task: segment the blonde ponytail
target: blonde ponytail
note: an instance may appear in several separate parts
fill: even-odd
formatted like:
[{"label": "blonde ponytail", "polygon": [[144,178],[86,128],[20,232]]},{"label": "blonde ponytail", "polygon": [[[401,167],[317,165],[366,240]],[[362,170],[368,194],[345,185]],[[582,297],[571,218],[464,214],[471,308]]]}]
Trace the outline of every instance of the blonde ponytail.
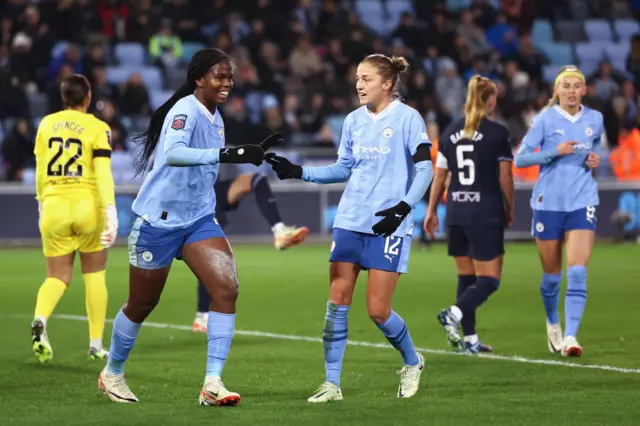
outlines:
[{"label": "blonde ponytail", "polygon": [[465,105],[465,123],[463,132],[466,138],[472,140],[475,133],[478,129],[482,120],[486,117],[487,113],[485,109],[485,104],[489,96],[498,93],[495,84],[490,80],[476,74],[469,82],[467,97]]}]

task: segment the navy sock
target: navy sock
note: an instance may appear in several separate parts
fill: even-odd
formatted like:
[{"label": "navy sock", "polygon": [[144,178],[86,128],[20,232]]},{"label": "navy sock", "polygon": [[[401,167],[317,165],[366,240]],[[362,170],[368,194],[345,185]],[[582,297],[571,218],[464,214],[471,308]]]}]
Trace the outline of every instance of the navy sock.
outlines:
[{"label": "navy sock", "polygon": [[282,220],[273,194],[268,181],[265,175],[258,173],[253,176],[251,185],[255,196],[255,198],[261,213],[268,222],[271,227],[283,221]]},{"label": "navy sock", "polygon": [[198,280],[198,296],[197,311],[201,313],[208,313],[211,303],[211,298],[208,293],[204,286],[200,280]]},{"label": "navy sock", "polygon": [[463,317],[473,312],[486,301],[491,294],[496,291],[499,286],[500,281],[496,278],[485,276],[478,276],[475,283],[466,290],[459,299],[456,304],[463,313]]},{"label": "navy sock", "polygon": [[[463,332],[465,336],[475,335],[476,333],[475,327],[476,321],[476,314],[475,310],[471,312],[465,313],[461,321],[461,325]],[[458,275],[458,280],[457,295],[456,300],[459,301],[464,293],[475,283],[476,279],[476,275]]]}]

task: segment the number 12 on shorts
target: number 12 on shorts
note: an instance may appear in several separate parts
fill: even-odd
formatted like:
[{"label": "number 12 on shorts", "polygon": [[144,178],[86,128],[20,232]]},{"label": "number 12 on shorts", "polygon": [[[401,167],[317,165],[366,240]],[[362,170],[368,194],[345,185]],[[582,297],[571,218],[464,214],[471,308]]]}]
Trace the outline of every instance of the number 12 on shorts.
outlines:
[{"label": "number 12 on shorts", "polygon": [[396,256],[399,254],[399,250],[398,246],[399,246],[403,239],[402,237],[394,236],[390,236],[385,239],[384,253],[385,255]]}]

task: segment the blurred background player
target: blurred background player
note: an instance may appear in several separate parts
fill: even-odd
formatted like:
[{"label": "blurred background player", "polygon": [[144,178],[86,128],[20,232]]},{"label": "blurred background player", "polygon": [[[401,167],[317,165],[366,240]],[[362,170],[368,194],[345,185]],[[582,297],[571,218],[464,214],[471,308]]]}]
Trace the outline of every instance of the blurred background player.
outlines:
[{"label": "blurred background player", "polygon": [[422,199],[432,179],[432,165],[430,155],[430,145],[424,122],[418,112],[397,99],[397,91],[401,76],[409,66],[404,58],[374,54],[365,58],[358,67],[356,77],[356,89],[362,106],[348,115],[343,126],[337,162],[327,167],[302,167],[291,163],[285,158],[270,154],[267,159],[280,179],[294,178],[322,184],[348,181],[339,205],[334,224],[330,261],[330,291],[323,332],[326,380],[308,401],[314,403],[343,399],[340,387],[340,375],[347,338],[347,317],[358,275],[361,270],[369,270],[367,286],[367,309],[370,317],[392,345],[401,352],[404,366],[399,372],[401,379],[397,394],[398,398],[409,398],[417,393],[425,359],[416,351],[404,320],[391,307],[392,296],[401,273],[406,273],[410,254],[413,223],[409,215],[414,205]]},{"label": "blurred background player", "polygon": [[90,333],[89,356],[93,359],[105,359],[109,356],[102,343],[107,304],[106,271],[107,249],[115,242],[118,226],[113,178],[111,172],[111,133],[108,125],[87,112],[91,99],[91,86],[83,75],[74,74],[64,79],[59,87],[65,110],[44,117],[38,128],[34,152],[36,160],[36,190],[40,215],[39,224],[47,269],[47,277],[38,292],[35,310],[35,318],[31,326],[33,351],[40,362],[48,362],[54,354],[46,330],[47,322],[71,281],[75,252],[80,251],[81,268],[86,290],[86,307]]},{"label": "blurred background player", "polygon": [[[436,162],[436,170],[424,229],[433,239],[438,228],[437,204],[443,194],[448,173],[451,172],[447,202],[448,254],[454,258],[458,273],[458,285],[455,305],[442,311],[437,317],[446,332],[449,343],[455,349],[472,353],[491,352],[493,348],[480,342],[475,329],[476,311],[500,285],[504,247],[504,229],[512,224],[514,216],[514,187],[511,162],[513,158],[508,129],[502,125],[488,119],[496,106],[497,87],[490,79],[476,75],[469,82],[464,116],[451,124],[439,139],[439,150]],[[463,326],[464,344],[458,330],[459,323]]]},{"label": "blurred background player", "polygon": [[220,378],[233,338],[238,288],[236,267],[231,248],[213,213],[216,201],[213,189],[220,163],[249,163],[260,166],[264,158],[265,149],[279,137],[276,133],[258,145],[244,145],[233,148],[225,148],[224,122],[216,108],[226,102],[233,83],[233,70],[227,54],[217,49],[204,49],[195,53],[190,62],[186,81],[169,100],[153,113],[147,132],[141,137],[143,150],[138,163],[138,170],[144,173],[153,155],[153,167],[148,173],[133,205],[136,216],[129,238],[130,282],[128,300],[114,319],[111,352],[108,363],[99,376],[99,387],[114,402],[130,403],[139,401],[128,387],[124,378],[124,365],[134,345],[142,323],[158,303],[174,258],[180,257],[207,289],[213,300],[209,314],[207,363],[204,384],[199,397],[200,405],[238,405],[241,396],[226,389]]},{"label": "blurred background player", "polygon": [[[596,207],[599,202],[598,189],[591,170],[599,166],[599,156],[594,151],[598,149],[604,131],[602,114],[580,104],[586,92],[585,76],[577,67],[570,65],[562,68],[555,81],[555,88],[547,109],[538,114],[517,153],[515,161],[517,167],[540,165],[540,174],[532,194],[531,205],[533,211],[532,234],[535,238],[543,270],[541,294],[547,317],[548,346],[551,352],[561,352],[563,356],[580,356],[583,351],[577,340],[577,333],[584,310],[587,294],[587,268],[594,243],[596,226]],[[563,338],[558,309],[559,291],[562,274],[562,250],[563,242],[566,250],[568,283],[565,298],[565,330]],[[540,152],[534,152],[539,146]]]},{"label": "blurred background player", "polygon": [[[249,193],[253,192],[259,209],[262,215],[268,222],[274,235],[274,245],[277,250],[284,250],[292,246],[303,243],[309,235],[309,230],[305,227],[288,226],[283,223],[270,185],[266,176],[260,173],[246,173],[231,179],[216,181],[214,188],[216,195],[216,219],[223,230],[228,222],[226,215],[227,212],[236,210],[240,201]],[[207,332],[208,315],[211,299],[202,282],[198,281],[197,313],[192,327],[194,332]]]}]

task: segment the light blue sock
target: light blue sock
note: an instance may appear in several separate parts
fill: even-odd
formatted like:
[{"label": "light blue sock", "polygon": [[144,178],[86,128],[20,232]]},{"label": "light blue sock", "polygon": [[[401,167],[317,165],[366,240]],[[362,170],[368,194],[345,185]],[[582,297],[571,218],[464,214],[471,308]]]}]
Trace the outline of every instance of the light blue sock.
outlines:
[{"label": "light blue sock", "polygon": [[323,332],[323,341],[325,364],[326,380],[340,387],[340,378],[345,349],[347,344],[348,326],[348,312],[350,307],[345,305],[337,305],[327,301],[327,307],[325,317]]},{"label": "light blue sock", "polygon": [[107,364],[107,372],[114,374],[123,374],[124,370],[124,365],[136,341],[141,325],[142,324],[135,323],[128,319],[121,309],[116,316],[113,325],[111,343],[109,350],[109,356]]},{"label": "light blue sock", "polygon": [[567,272],[568,284],[565,299],[565,336],[571,336],[576,337],[583,314],[587,297],[587,270],[585,266],[580,265],[567,267]]},{"label": "light blue sock", "polygon": [[559,295],[560,283],[562,278],[562,274],[551,274],[543,273],[542,282],[541,281],[540,291],[547,317],[547,322],[551,324],[559,324],[560,322],[558,304],[559,306]]},{"label": "light blue sock", "polygon": [[234,333],[235,314],[227,314],[210,311],[208,317],[207,333],[208,335],[208,348],[206,370],[206,376],[221,376],[230,348]]},{"label": "light blue sock", "polygon": [[405,365],[414,366],[420,362],[405,322],[393,309],[388,319],[382,324],[377,324],[378,328],[382,331],[389,342],[395,348],[400,351]]}]

